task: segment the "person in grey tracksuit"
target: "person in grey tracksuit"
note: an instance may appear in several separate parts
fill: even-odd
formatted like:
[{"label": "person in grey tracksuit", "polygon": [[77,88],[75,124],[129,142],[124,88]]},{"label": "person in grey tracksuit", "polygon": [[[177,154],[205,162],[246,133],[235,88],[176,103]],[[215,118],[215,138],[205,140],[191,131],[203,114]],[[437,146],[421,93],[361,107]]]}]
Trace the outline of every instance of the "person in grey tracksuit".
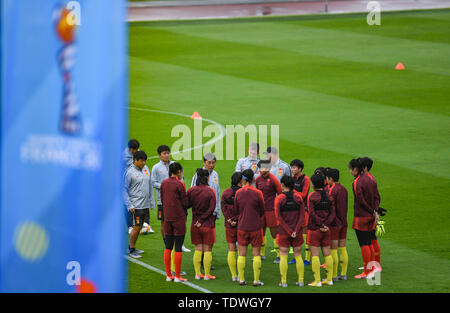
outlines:
[{"label": "person in grey tracksuit", "polygon": [[[204,165],[203,169],[207,169],[210,173],[209,177],[208,186],[215,190],[216,196],[216,207],[213,214],[218,220],[221,215],[220,193],[220,189],[219,176],[217,172],[214,169],[216,162],[216,156],[212,153],[207,153],[204,157]],[[197,174],[195,174],[193,178],[191,183],[191,187],[196,186]]]},{"label": "person in grey tracksuit", "polygon": [[136,242],[146,217],[149,213],[149,203],[154,203],[153,190],[151,179],[151,173],[149,169],[145,164],[147,159],[147,156],[144,151],[137,151],[133,157],[133,164],[126,171],[124,177],[124,186],[123,195],[126,206],[132,217],[132,229],[130,235],[129,249],[130,255],[135,258],[140,257],[139,252],[142,253],[143,251],[134,249]]},{"label": "person in grey tracksuit", "polygon": [[270,173],[272,174],[280,181],[283,176],[285,175],[292,176],[291,172],[290,165],[280,159],[279,160],[279,155],[278,150],[274,147],[268,147],[266,152],[263,153],[266,154],[267,158],[271,160],[271,166]]}]

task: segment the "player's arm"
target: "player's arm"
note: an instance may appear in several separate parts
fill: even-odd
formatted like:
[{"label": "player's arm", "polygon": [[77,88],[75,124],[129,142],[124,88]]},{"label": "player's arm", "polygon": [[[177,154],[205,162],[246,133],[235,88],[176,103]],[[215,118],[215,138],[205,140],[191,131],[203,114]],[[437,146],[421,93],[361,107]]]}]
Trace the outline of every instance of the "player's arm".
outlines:
[{"label": "player's arm", "polygon": [[301,232],[303,225],[305,217],[305,213],[303,200],[299,197],[298,196],[300,208],[300,214],[299,219],[298,219],[295,227],[294,230],[297,234],[301,234]]},{"label": "player's arm", "polygon": [[310,179],[305,174],[304,180],[303,189],[301,193],[302,199],[307,199],[310,188]]},{"label": "player's arm", "polygon": [[156,165],[154,166],[153,167],[151,173],[151,181],[154,188],[159,190],[161,187],[161,183],[159,177],[158,171],[155,169]]},{"label": "player's arm", "polygon": [[211,196],[209,199],[209,203],[208,208],[199,218],[201,222],[201,223],[210,216],[214,213],[216,206],[216,196],[214,191],[211,187]]},{"label": "player's arm", "polygon": [[182,183],[178,185],[178,188],[180,196],[181,202],[184,208],[189,208],[189,203],[186,190],[183,183]]},{"label": "player's arm", "polygon": [[273,183],[274,183],[277,195],[283,194],[282,193],[281,185],[277,178],[273,176],[271,176],[271,177]]},{"label": "player's arm", "polygon": [[155,199],[153,187],[151,176],[150,174],[149,181],[149,191],[150,207],[153,209],[155,209]]},{"label": "player's arm", "polygon": [[367,201],[364,196],[363,191],[362,184],[357,182],[356,181],[355,191],[357,200],[361,205],[362,209],[363,209],[373,215],[374,213],[375,208],[372,208]]},{"label": "player's arm", "polygon": [[124,176],[124,182],[123,195],[124,201],[127,207],[128,212],[129,211],[134,208],[134,205],[132,203],[129,192],[129,189],[131,185],[131,180],[132,178],[128,171],[127,171]]},{"label": "player's arm", "polygon": [[235,168],[235,172],[241,172],[242,168],[241,164],[242,164],[243,159],[239,159],[237,163],[236,164]]}]

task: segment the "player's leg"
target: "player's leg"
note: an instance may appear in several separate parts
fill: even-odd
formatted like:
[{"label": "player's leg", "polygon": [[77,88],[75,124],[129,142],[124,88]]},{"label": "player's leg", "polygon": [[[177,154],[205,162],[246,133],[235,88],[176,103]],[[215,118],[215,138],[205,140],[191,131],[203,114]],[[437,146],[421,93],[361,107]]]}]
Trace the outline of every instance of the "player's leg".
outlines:
[{"label": "player's leg", "polygon": [[366,278],[370,271],[370,270],[367,265],[368,265],[371,260],[371,248],[370,250],[371,243],[370,236],[368,231],[365,231],[355,230],[356,234],[360,247],[364,265],[364,272],[354,277],[358,279],[361,278]]},{"label": "player's leg", "polygon": [[212,256],[212,249],[213,245],[207,244],[203,244],[204,260],[204,269],[205,273],[204,280],[208,280],[215,279],[216,277],[211,275],[210,270],[211,272]]},{"label": "player's leg", "polygon": [[227,228],[225,228],[226,234],[226,238],[228,246],[228,250],[227,261],[230,271],[232,277],[232,281],[238,281],[237,268],[237,262],[236,258],[237,244],[236,246],[237,238],[237,229]]},{"label": "player's leg", "polygon": [[[204,277],[202,273],[201,272],[201,261],[203,250],[203,246],[201,243],[197,244],[192,243],[195,245],[195,249],[193,257],[193,262],[195,273],[195,279],[200,279]],[[192,238],[192,233],[191,235],[191,240]]]},{"label": "player's leg", "polygon": [[[301,247],[302,243],[298,244],[300,245],[294,245],[293,247],[294,255],[296,262],[296,268],[298,276],[298,280],[296,284],[298,286],[303,287],[304,283],[304,265],[301,254]],[[303,242],[303,240],[300,241]]]},{"label": "player's leg", "polygon": [[[338,280],[337,276],[338,262],[339,264],[338,253],[338,242],[339,244],[338,235],[338,230],[336,229],[337,230],[333,230],[331,243],[330,252],[331,256],[333,260],[333,268],[332,275],[333,281],[337,281]],[[333,233],[336,232],[337,234]]]},{"label": "player's leg", "polygon": [[252,248],[253,260],[253,265],[254,279],[253,286],[256,286],[254,287],[265,285],[260,281],[261,263],[260,249],[263,240],[262,231],[260,230],[261,231],[256,231],[251,233],[250,235]]},{"label": "player's leg", "polygon": [[182,254],[182,248],[184,241],[185,235],[179,235],[179,234],[174,236],[175,254],[174,253],[175,263],[175,282],[180,282],[187,281],[187,279],[181,277]]},{"label": "player's leg", "polygon": [[326,264],[327,278],[322,281],[322,284],[333,285],[333,259],[331,255],[330,246],[330,241],[329,239],[326,243],[324,240],[324,246],[321,246],[322,253],[325,259]]},{"label": "player's leg", "polygon": [[289,247],[285,247],[278,239],[278,243],[280,252],[280,261],[279,266],[281,278],[281,281],[279,285],[281,287],[287,287],[287,280],[288,262],[287,260],[289,252]]},{"label": "player's leg", "polygon": [[318,246],[313,245],[310,240],[309,247],[311,254],[311,259],[312,269],[314,276],[314,280],[312,283],[308,284],[308,286],[317,287],[321,287],[320,272],[320,266],[319,251],[320,247]]},{"label": "player's leg", "polygon": [[243,231],[238,230],[238,254],[239,254],[237,262],[239,281],[240,279],[240,285],[244,285],[246,284],[245,279],[245,268],[247,251],[249,242],[248,237],[248,233]]},{"label": "player's leg", "polygon": [[172,274],[171,267],[171,256],[174,244],[174,237],[165,233],[165,242],[164,261],[166,273],[166,281],[172,281],[174,278]]}]

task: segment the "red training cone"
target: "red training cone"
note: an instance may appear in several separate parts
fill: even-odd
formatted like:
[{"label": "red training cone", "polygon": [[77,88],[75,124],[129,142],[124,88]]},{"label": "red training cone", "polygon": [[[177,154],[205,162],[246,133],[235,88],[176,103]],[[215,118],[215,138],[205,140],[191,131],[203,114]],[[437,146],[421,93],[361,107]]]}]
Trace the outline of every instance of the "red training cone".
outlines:
[{"label": "red training cone", "polygon": [[405,70],[405,65],[404,67],[403,63],[399,62],[396,66],[395,69],[398,70]]},{"label": "red training cone", "polygon": [[202,118],[198,112],[194,112],[191,117],[191,119],[202,119]]}]

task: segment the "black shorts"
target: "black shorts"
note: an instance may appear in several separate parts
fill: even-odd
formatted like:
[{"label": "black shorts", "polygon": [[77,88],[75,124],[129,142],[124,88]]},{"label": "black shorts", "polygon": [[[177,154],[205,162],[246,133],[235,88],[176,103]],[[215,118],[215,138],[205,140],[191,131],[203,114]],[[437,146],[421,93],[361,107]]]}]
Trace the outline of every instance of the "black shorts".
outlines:
[{"label": "black shorts", "polygon": [[158,205],[157,215],[157,219],[161,221],[164,221],[164,216],[163,207],[162,205]]},{"label": "black shorts", "polygon": [[367,245],[371,245],[371,236],[370,231],[365,231],[355,230],[356,234],[360,247]]},{"label": "black shorts", "polygon": [[147,213],[145,209],[135,209],[135,212],[133,213],[130,212],[131,216],[131,220],[132,224],[131,226],[135,226],[142,227],[146,217]]},{"label": "black shorts", "polygon": [[376,233],[375,235],[375,230],[373,230],[369,232],[370,240],[377,240]]}]

